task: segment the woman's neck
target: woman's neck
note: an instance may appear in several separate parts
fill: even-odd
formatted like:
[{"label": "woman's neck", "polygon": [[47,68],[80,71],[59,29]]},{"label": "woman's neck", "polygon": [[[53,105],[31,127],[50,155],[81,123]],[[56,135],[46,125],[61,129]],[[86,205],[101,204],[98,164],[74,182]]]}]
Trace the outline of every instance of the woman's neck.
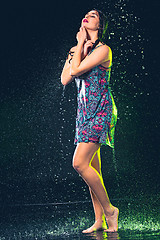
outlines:
[{"label": "woman's neck", "polygon": [[98,31],[89,31],[87,28],[87,40],[91,40],[94,44],[95,42],[98,38]]}]

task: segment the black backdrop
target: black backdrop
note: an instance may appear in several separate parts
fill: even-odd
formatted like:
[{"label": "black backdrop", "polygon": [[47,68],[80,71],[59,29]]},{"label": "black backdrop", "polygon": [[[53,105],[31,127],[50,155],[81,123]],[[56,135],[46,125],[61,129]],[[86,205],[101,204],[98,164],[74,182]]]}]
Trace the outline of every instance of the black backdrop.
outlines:
[{"label": "black backdrop", "polygon": [[63,88],[60,77],[67,51],[76,43],[75,35],[79,28],[81,19],[86,12],[94,7],[101,9],[109,18],[108,40],[106,42],[113,50],[113,63],[111,81],[111,87],[118,110],[118,119],[115,137],[115,144],[116,160],[112,160],[112,150],[108,147],[101,148],[103,172],[106,185],[112,198],[116,196],[120,197],[140,195],[158,192],[159,183],[158,179],[159,167],[159,70],[158,62],[159,56],[158,34],[159,24],[158,10],[160,5],[159,1],[128,0],[93,1],[69,2],[59,1],[55,3],[51,2],[14,2],[2,7],[1,22],[1,70],[0,125],[1,130],[0,139],[1,143],[0,160],[0,173],[1,200],[3,204],[11,204],[58,202],[89,199],[89,195],[86,186],[72,167],[72,157],[75,147],[73,143],[74,139],[76,108],[76,90],[74,82]]}]

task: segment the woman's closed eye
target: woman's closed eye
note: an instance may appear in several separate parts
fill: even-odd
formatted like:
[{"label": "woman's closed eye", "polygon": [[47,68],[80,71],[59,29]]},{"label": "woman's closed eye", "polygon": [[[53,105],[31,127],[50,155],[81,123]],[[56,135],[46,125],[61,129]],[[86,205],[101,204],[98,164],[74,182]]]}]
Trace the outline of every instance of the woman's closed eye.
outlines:
[{"label": "woman's closed eye", "polygon": [[[95,18],[95,16],[93,15],[89,16]],[[86,19],[88,16],[85,16]]]}]

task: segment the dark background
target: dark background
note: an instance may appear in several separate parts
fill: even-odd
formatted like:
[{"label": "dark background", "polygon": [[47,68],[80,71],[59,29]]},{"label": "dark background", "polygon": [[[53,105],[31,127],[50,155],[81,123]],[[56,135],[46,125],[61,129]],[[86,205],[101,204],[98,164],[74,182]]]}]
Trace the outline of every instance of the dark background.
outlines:
[{"label": "dark background", "polygon": [[104,145],[101,149],[102,159],[102,169],[105,183],[111,198],[121,198],[157,194],[159,190],[159,129],[160,118],[159,113],[159,44],[158,39],[160,1],[129,0],[125,1],[112,0],[108,1],[86,1],[66,2],[62,1],[54,2],[7,2],[1,8],[1,74],[0,87],[1,91],[0,100],[0,173],[1,203],[6,205],[23,204],[33,204],[53,202],[78,201],[90,199],[87,187],[72,167],[72,156],[75,148],[74,144],[75,122],[77,104],[76,99],[76,90],[74,82],[63,88],[60,78],[66,55],[70,48],[76,44],[75,36],[80,26],[81,20],[85,13],[95,7],[101,10],[107,15],[109,20],[108,38],[106,42],[113,50],[113,63],[111,79],[111,87],[118,110],[118,119],[115,136],[115,147],[116,161],[112,156],[112,150]]}]

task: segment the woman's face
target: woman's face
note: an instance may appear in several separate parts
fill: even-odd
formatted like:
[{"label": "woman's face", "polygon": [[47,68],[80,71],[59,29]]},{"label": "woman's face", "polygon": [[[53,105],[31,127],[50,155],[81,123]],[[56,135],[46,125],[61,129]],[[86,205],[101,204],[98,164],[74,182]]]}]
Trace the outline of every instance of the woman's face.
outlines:
[{"label": "woman's face", "polygon": [[91,10],[93,11],[88,12],[82,20],[82,24],[81,25],[83,26],[87,29],[94,30],[98,30],[99,26],[99,15],[97,11],[95,10]]}]

